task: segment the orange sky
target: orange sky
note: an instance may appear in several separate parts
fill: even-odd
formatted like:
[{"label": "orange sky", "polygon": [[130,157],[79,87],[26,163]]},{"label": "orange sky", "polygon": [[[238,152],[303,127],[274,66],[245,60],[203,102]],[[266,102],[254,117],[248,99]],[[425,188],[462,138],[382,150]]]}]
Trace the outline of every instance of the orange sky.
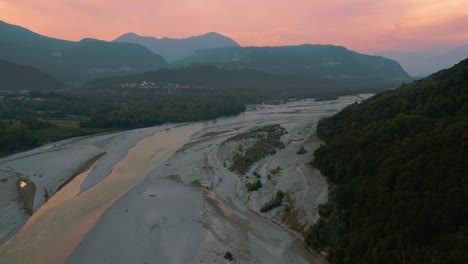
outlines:
[{"label": "orange sky", "polygon": [[281,45],[311,43],[342,45],[363,52],[371,52],[394,49],[403,50],[429,49],[442,46],[452,47],[463,44],[468,44],[468,0],[288,0],[90,0],[0,0],[0,20],[25,27],[44,35],[71,40],[78,40],[87,37],[111,40],[124,33],[129,32],[150,36],[186,37],[215,31],[231,37],[242,45]]}]

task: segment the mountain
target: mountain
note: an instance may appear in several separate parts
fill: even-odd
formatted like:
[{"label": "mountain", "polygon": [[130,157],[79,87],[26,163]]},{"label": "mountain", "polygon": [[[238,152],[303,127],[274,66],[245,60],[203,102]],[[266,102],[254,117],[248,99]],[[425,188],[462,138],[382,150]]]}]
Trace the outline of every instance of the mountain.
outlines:
[{"label": "mountain", "polygon": [[299,46],[265,47],[237,47],[208,49],[196,51],[191,57],[173,63],[177,65],[204,64],[215,64],[221,67],[229,69],[252,69],[263,70],[270,73],[276,74],[305,75],[316,78],[319,77],[333,79],[359,79],[406,80],[410,78],[397,62],[382,57],[366,55],[351,51],[343,47],[328,45],[301,45]]},{"label": "mountain", "polygon": [[140,45],[128,43],[118,43],[108,42],[91,39],[85,39],[79,42],[68,41],[51,38],[37,34],[22,27],[16,26],[0,21],[0,59],[11,61],[20,64],[32,66],[63,81],[70,82],[80,82],[92,79],[97,77],[118,75],[141,72],[167,66],[165,59],[158,55],[153,53],[146,48]]},{"label": "mountain", "polygon": [[427,76],[440,70],[451,67],[462,60],[468,57],[468,45],[464,45],[450,51],[442,52],[416,52],[394,51],[388,51],[377,53],[379,55],[393,59],[399,62],[406,71],[412,76],[418,77]]},{"label": "mountain", "polygon": [[18,64],[2,60],[0,60],[0,90],[30,90],[34,91],[37,90],[53,90],[63,88],[64,84],[52,77],[38,70],[28,66],[18,65]]},{"label": "mountain", "polygon": [[131,33],[127,33],[114,40],[114,42],[136,43],[144,46],[155,53],[160,54],[169,61],[179,60],[192,55],[196,50],[223,47],[239,47],[240,45],[233,40],[217,33],[209,33],[199,36],[178,39],[170,38],[162,38],[146,37]]},{"label": "mountain", "polygon": [[328,251],[331,263],[466,263],[466,249],[468,245],[468,216],[465,211],[468,200],[468,100],[468,58],[453,67],[437,73],[429,77],[377,95],[358,104],[353,104],[334,116],[320,121],[317,128],[317,135],[326,142],[314,154],[314,165],[325,175],[332,186],[329,202],[319,208],[321,219],[307,232],[306,241],[311,247]]}]

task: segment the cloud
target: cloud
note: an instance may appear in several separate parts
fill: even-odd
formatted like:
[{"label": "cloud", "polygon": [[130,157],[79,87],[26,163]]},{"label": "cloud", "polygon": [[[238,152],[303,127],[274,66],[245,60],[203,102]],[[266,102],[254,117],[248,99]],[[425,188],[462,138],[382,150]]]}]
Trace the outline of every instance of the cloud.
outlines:
[{"label": "cloud", "polygon": [[110,40],[126,32],[134,32],[144,35],[157,36],[184,37],[216,31],[234,38],[243,45],[281,45],[307,43],[325,43],[343,45],[356,50],[368,52],[390,49],[413,49],[424,43],[428,46],[441,44],[448,45],[468,43],[467,26],[468,11],[465,0],[448,0],[444,1],[428,0],[356,0],[352,1],[334,0],[325,1],[305,0],[286,1],[282,0],[141,0],[51,0],[46,1],[28,0],[0,1],[0,19],[26,27],[43,34],[67,39],[78,40],[84,37],[90,37]]}]

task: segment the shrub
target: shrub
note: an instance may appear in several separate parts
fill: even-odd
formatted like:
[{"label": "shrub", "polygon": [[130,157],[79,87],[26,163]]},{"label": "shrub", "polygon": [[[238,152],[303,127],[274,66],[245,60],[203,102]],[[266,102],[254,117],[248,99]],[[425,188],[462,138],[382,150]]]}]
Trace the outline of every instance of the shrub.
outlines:
[{"label": "shrub", "polygon": [[[229,170],[240,175],[245,174],[253,163],[269,155],[273,155],[277,152],[277,148],[284,148],[284,144],[280,138],[284,133],[284,129],[279,125],[271,125],[232,137],[224,142],[230,142],[245,139],[254,139],[255,143],[251,146],[245,149],[244,153],[237,153],[233,158],[232,164],[229,168]],[[255,177],[257,175],[255,171],[254,173]]]},{"label": "shrub", "polygon": [[296,153],[296,154],[301,155],[307,153],[307,152],[303,146],[301,146],[297,152]]},{"label": "shrub", "polygon": [[263,206],[262,207],[260,211],[263,213],[271,210],[282,205],[284,194],[280,189],[278,192],[277,190],[276,196],[270,201]]},{"label": "shrub", "polygon": [[227,251],[224,256],[224,258],[230,261],[233,261],[234,259],[232,255],[229,251]]},{"label": "shrub", "polygon": [[253,184],[249,182],[245,186],[249,192],[256,191],[262,187],[262,184],[260,180],[257,180],[257,181],[253,183]]}]

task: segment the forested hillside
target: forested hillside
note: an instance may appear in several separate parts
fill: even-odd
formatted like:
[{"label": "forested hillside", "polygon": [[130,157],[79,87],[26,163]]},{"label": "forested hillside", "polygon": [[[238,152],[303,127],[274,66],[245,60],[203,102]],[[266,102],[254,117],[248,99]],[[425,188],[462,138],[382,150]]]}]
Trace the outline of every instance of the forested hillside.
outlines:
[{"label": "forested hillside", "polygon": [[325,78],[321,81],[327,81],[331,79],[345,79],[349,82],[353,82],[360,79],[367,79],[377,81],[392,80],[398,82],[411,79],[408,75],[397,62],[383,57],[362,54],[349,50],[344,47],[329,45],[308,45],[271,47],[231,47],[200,50],[194,53],[194,55],[175,63],[183,65],[196,64],[214,64],[229,69],[251,69],[262,70],[273,74],[290,75],[302,75],[314,78]]},{"label": "forested hillside", "polygon": [[50,76],[34,68],[28,66],[20,65],[13,63],[8,61],[0,60],[0,90],[23,90],[21,89],[30,90],[52,90],[64,88],[64,84]]},{"label": "forested hillside", "polygon": [[393,91],[385,92],[359,104],[353,104],[335,116],[320,121],[316,133],[327,143],[315,152],[315,163],[332,185],[332,193],[329,202],[320,208],[321,219],[306,235],[306,242],[314,248],[328,250],[330,263],[466,263],[468,256],[468,220],[466,207],[468,198],[468,60],[464,60],[453,68],[442,71],[427,78],[404,86]]}]

